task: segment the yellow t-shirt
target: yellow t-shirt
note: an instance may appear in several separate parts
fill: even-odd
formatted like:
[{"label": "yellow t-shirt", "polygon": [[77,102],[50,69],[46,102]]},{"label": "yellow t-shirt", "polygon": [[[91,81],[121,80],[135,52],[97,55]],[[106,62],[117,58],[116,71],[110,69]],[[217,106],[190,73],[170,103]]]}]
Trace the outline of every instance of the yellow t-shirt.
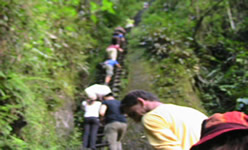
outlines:
[{"label": "yellow t-shirt", "polygon": [[203,120],[208,118],[207,116],[195,109],[187,107],[170,104],[162,104],[153,110],[144,115],[142,119],[146,134],[150,144],[157,150],[189,150],[191,146],[197,142],[200,138],[201,126]]}]

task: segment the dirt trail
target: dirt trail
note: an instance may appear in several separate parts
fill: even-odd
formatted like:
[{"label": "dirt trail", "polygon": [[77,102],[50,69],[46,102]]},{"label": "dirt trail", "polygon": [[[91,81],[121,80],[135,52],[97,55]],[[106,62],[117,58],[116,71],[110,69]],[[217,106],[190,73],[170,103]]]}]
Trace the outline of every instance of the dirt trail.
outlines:
[{"label": "dirt trail", "polygon": [[[150,92],[152,91],[151,87],[152,79],[150,67],[151,69],[151,67],[146,60],[143,59],[144,49],[136,49],[136,47],[134,51],[134,49],[129,49],[128,55],[126,57],[126,64],[128,64],[128,71],[129,69],[128,78],[128,83],[126,88],[124,89],[123,94],[127,94],[130,90],[139,89],[145,90]],[[130,119],[128,119],[129,125],[127,133],[123,141],[123,145],[124,149],[135,150],[152,150],[152,149],[144,135],[143,129],[141,125],[134,122]]]},{"label": "dirt trail", "polygon": [[[138,40],[137,43],[132,42],[134,43],[128,48],[128,53],[126,56],[125,60],[125,64],[128,64],[128,82],[126,86],[122,91],[119,96],[122,97],[130,91],[132,90],[139,89],[145,90],[155,94],[153,84],[153,70],[154,68],[150,62],[144,58],[145,49],[138,46]],[[147,139],[146,139],[143,131],[143,127],[141,125],[134,122],[130,119],[128,119],[128,129],[125,137],[123,141],[123,147],[124,149],[133,150],[152,150],[152,148],[149,144]],[[192,93],[195,91],[189,90],[191,89],[190,84],[185,84],[189,82],[185,81],[182,87],[188,89],[184,92],[188,95],[190,101],[182,101],[175,99],[174,98],[172,102],[167,100],[168,102],[173,103],[180,105],[193,106],[198,109],[204,112],[204,110],[201,105],[200,101],[196,95],[196,93]],[[138,18],[141,22],[140,18],[142,14],[142,13],[137,14],[140,16]],[[129,39],[132,40],[134,39]]]},{"label": "dirt trail", "polygon": [[151,91],[151,72],[149,64],[142,57],[144,50],[142,49],[137,49],[135,50],[131,50],[131,52],[129,52],[127,59],[129,66],[128,85],[126,89],[127,90],[129,91],[135,89],[141,89],[149,91]]},{"label": "dirt trail", "polygon": [[[128,48],[128,53],[126,56],[125,60],[125,64],[128,64],[128,83],[125,89],[122,90],[122,93],[120,93],[120,97],[122,97],[130,91],[132,90],[139,89],[145,90],[150,92],[154,91],[152,89],[152,67],[143,56],[144,52],[145,54],[145,49],[138,46],[138,42],[132,46]],[[139,124],[128,118],[128,129],[126,134],[123,140],[123,149],[134,150],[151,150],[153,149],[148,142],[144,134],[143,127]],[[135,20],[135,25],[138,25],[141,20],[142,12],[143,14],[144,10],[142,10],[136,15]]]}]

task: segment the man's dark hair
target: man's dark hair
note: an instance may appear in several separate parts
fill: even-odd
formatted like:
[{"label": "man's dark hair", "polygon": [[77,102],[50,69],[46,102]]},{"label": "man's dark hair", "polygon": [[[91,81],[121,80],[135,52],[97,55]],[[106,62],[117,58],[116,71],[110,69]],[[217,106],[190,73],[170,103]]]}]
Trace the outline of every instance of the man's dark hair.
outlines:
[{"label": "man's dark hair", "polygon": [[117,37],[112,37],[111,45],[112,44],[114,45],[119,44],[119,38]]},{"label": "man's dark hair", "polygon": [[149,92],[142,90],[134,90],[130,92],[122,99],[121,104],[121,112],[125,113],[124,112],[124,109],[132,106],[138,103],[138,102],[137,98],[141,98],[148,101],[159,101],[159,100],[156,96]]}]

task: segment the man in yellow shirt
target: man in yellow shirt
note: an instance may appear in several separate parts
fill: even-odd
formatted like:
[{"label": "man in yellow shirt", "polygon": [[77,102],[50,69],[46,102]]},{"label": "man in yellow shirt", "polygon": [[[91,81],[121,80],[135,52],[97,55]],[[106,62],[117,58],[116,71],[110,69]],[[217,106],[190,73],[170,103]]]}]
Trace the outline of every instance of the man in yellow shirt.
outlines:
[{"label": "man in yellow shirt", "polygon": [[197,142],[200,138],[201,127],[202,121],[208,117],[197,110],[188,107],[180,106],[172,104],[166,104],[159,102],[159,99],[154,95],[146,91],[140,90],[135,90],[130,92],[125,96],[121,102],[121,108],[122,112],[127,114],[130,117],[137,122],[143,122],[145,132],[150,144],[157,150],[189,150],[191,146]]}]

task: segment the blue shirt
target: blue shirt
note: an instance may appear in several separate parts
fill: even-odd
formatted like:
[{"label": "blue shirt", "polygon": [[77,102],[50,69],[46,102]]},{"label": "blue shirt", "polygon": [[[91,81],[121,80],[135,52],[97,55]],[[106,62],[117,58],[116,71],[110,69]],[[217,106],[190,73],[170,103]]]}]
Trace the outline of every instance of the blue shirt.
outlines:
[{"label": "blue shirt", "polygon": [[113,37],[123,38],[125,36],[122,34],[114,34]]},{"label": "blue shirt", "polygon": [[112,66],[116,66],[114,65],[119,64],[118,61],[110,59],[108,61],[107,59],[104,63],[104,64]]}]

